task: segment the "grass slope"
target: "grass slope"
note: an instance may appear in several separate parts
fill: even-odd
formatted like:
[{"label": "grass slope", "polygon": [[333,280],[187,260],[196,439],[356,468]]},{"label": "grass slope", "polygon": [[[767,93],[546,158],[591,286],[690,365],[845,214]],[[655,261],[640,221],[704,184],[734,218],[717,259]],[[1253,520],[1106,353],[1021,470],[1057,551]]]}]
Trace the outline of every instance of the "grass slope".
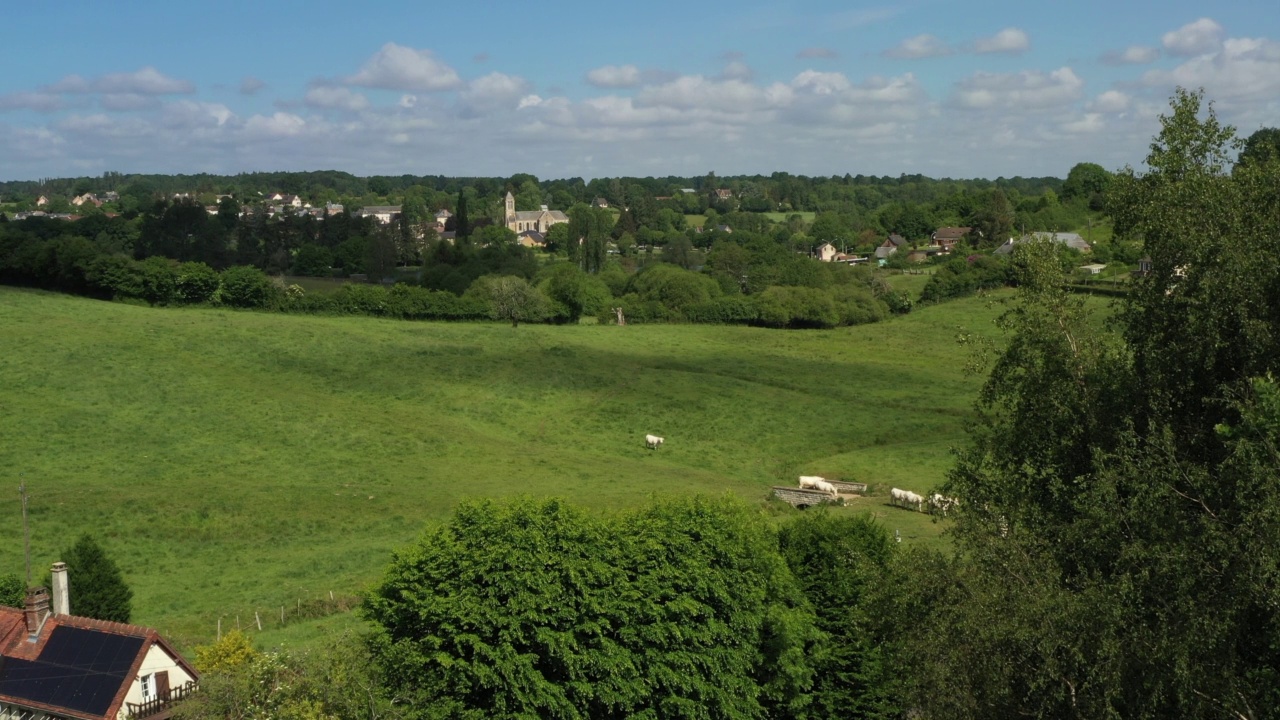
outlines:
[{"label": "grass slope", "polygon": [[[31,489],[32,556],[38,577],[79,532],[94,532],[118,562],[135,591],[135,621],[159,627],[185,644],[210,640],[220,615],[250,623],[254,608],[278,617],[279,607],[334,591],[350,593],[381,573],[392,549],[404,545],[465,497],[557,494],[598,509],[626,508],[669,493],[729,493],[762,502],[772,484],[792,484],[797,474],[822,474],[875,483],[882,497],[863,500],[855,511],[874,511],[911,541],[937,542],[938,528],[926,517],[884,507],[889,485],[925,491],[943,478],[951,446],[960,443],[980,379],[962,373],[965,355],[952,339],[959,324],[990,333],[995,310],[977,298],[931,308],[882,324],[824,332],[791,332],[717,326],[522,326],[414,323],[357,318],[320,318],[206,309],[155,309],[0,287],[0,464],[14,493],[0,537],[0,572],[22,569],[22,535],[16,487],[23,479]],[[646,451],[642,435],[652,432],[668,440],[659,452]]]}]

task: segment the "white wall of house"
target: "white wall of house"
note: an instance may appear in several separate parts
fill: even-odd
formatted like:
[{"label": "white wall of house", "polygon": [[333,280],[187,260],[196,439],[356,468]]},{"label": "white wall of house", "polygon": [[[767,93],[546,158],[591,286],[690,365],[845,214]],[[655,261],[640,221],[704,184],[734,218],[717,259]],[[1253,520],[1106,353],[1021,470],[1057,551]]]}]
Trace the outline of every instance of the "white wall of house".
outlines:
[{"label": "white wall of house", "polygon": [[146,676],[153,676],[156,672],[167,671],[169,676],[169,686],[171,690],[185,685],[194,679],[158,644],[152,644],[125,698],[125,703],[136,703],[140,704],[146,700],[154,698],[155,686],[154,678],[151,679],[149,685],[152,695],[144,699],[142,693],[142,678]]}]

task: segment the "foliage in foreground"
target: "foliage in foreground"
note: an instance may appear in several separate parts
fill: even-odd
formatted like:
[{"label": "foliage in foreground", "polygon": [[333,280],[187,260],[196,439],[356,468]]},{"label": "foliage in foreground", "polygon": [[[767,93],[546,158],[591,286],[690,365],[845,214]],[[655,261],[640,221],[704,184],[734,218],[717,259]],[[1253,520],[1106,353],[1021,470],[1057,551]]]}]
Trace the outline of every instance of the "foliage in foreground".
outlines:
[{"label": "foliage in foreground", "polygon": [[196,666],[203,673],[199,694],[177,706],[174,717],[183,720],[223,720],[230,718],[249,720],[393,720],[404,717],[405,705],[394,702],[394,696],[386,693],[363,638],[349,633],[330,637],[321,647],[301,652],[260,652],[254,649],[245,636],[233,630],[211,646],[196,648]]},{"label": "foliage in foreground", "polygon": [[838,522],[797,530],[788,544],[794,576],[769,527],[743,507],[726,501],[696,499],[663,503],[612,518],[591,517],[557,500],[500,505],[489,502],[464,503],[448,525],[427,534],[417,545],[398,553],[384,580],[369,596],[364,614],[378,627],[372,644],[389,683],[426,717],[531,717],[584,718],[637,716],[707,718],[810,717],[810,707],[843,707],[831,717],[871,717],[837,702],[836,692],[859,699],[875,691],[864,686],[838,687],[815,677],[819,669],[838,681],[851,677],[878,681],[871,657],[839,656],[843,649],[829,646],[805,590],[823,601],[823,618],[844,611],[856,624],[838,630],[841,641],[861,631],[861,586],[883,562],[888,546],[883,531],[868,525],[838,546],[841,567],[860,566],[868,570],[842,589],[820,567],[827,559],[811,557],[796,544],[832,536]]},{"label": "foliage in foreground", "polygon": [[908,700],[927,717],[1272,718],[1280,704],[1280,551],[1280,370],[1280,316],[1274,303],[1257,301],[1280,293],[1274,220],[1280,207],[1280,165],[1252,162],[1228,172],[1233,133],[1209,113],[1201,119],[1201,96],[1180,91],[1147,160],[1149,173],[1118,175],[1108,192],[1119,229],[1144,241],[1156,268],[1138,283],[1122,313],[1123,343],[1099,334],[1079,303],[1062,291],[1051,248],[1031,243],[1014,254],[1022,301],[1004,318],[1012,341],[994,367],[979,404],[983,417],[947,484],[964,509],[956,529],[957,558],[923,558],[908,602],[925,621],[919,642],[905,645],[897,661],[909,681]]}]

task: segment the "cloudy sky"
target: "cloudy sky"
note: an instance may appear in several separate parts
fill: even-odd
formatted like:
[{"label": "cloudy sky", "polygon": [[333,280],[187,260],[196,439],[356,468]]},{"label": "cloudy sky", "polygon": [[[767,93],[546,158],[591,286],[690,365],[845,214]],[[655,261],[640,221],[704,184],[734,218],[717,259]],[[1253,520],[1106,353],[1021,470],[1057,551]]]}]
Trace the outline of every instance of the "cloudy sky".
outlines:
[{"label": "cloudy sky", "polygon": [[1113,168],[1140,163],[1174,86],[1204,87],[1223,117],[1246,134],[1263,126],[1280,126],[1280,17],[1273,0],[1149,0],[840,2],[824,0],[642,3],[474,1],[361,3],[303,0],[209,3],[71,0],[13,3],[0,20],[0,180],[98,174],[107,170],[163,173],[338,169],[360,174],[508,175],[526,171],[543,178],[791,172],[810,175],[919,173],[957,177],[1064,175],[1074,162],[1091,161]]}]

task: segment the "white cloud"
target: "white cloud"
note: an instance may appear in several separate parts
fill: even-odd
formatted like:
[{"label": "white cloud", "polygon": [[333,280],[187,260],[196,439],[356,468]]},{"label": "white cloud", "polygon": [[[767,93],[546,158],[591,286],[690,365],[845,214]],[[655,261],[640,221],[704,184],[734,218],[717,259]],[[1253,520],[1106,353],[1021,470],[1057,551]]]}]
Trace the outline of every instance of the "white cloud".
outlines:
[{"label": "white cloud", "polygon": [[791,89],[779,84],[764,88],[739,79],[717,80],[694,75],[681,77],[665,84],[647,87],[640,91],[635,100],[635,108],[669,108],[679,110],[701,109],[729,113],[743,113],[768,109],[784,103]]},{"label": "white cloud", "polygon": [[1280,43],[1267,39],[1245,38],[1232,38],[1223,41],[1219,52],[1193,57],[1172,70],[1153,70],[1143,74],[1142,82],[1149,86],[1168,88],[1177,85],[1190,88],[1203,87],[1210,99],[1239,102],[1270,103],[1280,94]]},{"label": "white cloud", "polygon": [[739,60],[734,60],[727,63],[718,77],[723,80],[732,80],[749,81],[754,78],[754,70],[744,63]]},{"label": "white cloud", "polygon": [[1176,30],[1166,33],[1162,38],[1162,43],[1165,50],[1172,55],[1187,57],[1214,52],[1220,49],[1225,35],[1225,29],[1211,18],[1201,18]]},{"label": "white cloud", "polygon": [[245,76],[241,81],[239,88],[239,92],[244,95],[254,95],[266,86],[265,82],[253,76]]},{"label": "white cloud", "polygon": [[852,84],[843,73],[835,72],[822,72],[811,70],[806,70],[795,77],[791,84],[794,88],[806,90],[818,95],[835,95],[847,92],[852,88]]},{"label": "white cloud", "polygon": [[46,91],[58,93],[100,93],[150,95],[189,94],[195,92],[195,87],[191,82],[170,77],[162,73],[153,67],[148,66],[132,73],[115,73],[88,80],[78,75],[71,75],[48,87]]},{"label": "white cloud", "polygon": [[389,42],[370,58],[357,73],[345,79],[347,83],[359,86],[395,90],[424,92],[455,89],[461,87],[463,83],[454,69],[436,58],[431,51],[414,49]]},{"label": "white cloud", "polygon": [[1111,65],[1138,65],[1149,64],[1157,60],[1160,55],[1160,50],[1152,47],[1137,45],[1127,47],[1121,51],[1111,51],[1104,54],[1101,59],[1104,64]]},{"label": "white cloud", "polygon": [[1020,54],[1027,51],[1030,47],[1029,37],[1025,31],[1015,27],[1009,27],[1001,30],[993,36],[976,40],[974,47],[975,52],[982,54],[1001,53]]},{"label": "white cloud", "polygon": [[418,102],[418,96],[411,94],[403,94],[398,102],[398,106],[402,108],[409,109],[415,107]]},{"label": "white cloud", "polygon": [[353,91],[346,87],[339,87],[323,85],[318,85],[309,89],[304,96],[304,103],[310,107],[322,109],[332,109],[356,112],[368,109],[370,105],[369,101],[363,94]]},{"label": "white cloud", "polygon": [[1065,132],[1076,134],[1091,134],[1100,132],[1105,129],[1106,125],[1102,115],[1098,113],[1088,113],[1078,118],[1063,123],[1061,127]]},{"label": "white cloud", "polygon": [[1122,92],[1114,90],[1109,90],[1096,97],[1089,105],[1089,111],[1097,113],[1119,113],[1124,112],[1129,109],[1131,101],[1128,95]]},{"label": "white cloud", "polygon": [[796,54],[796,59],[838,59],[840,55],[836,51],[825,47],[809,47],[803,49]]},{"label": "white cloud", "polygon": [[142,110],[156,106],[159,101],[155,96],[150,96],[133,93],[110,93],[102,95],[101,104],[104,110],[119,112]]},{"label": "white cloud", "polygon": [[226,125],[236,117],[225,105],[214,103],[207,103],[188,100],[181,100],[165,104],[161,116],[161,124],[176,130],[192,130],[200,128],[217,127]]},{"label": "white cloud", "polygon": [[254,115],[245,122],[244,128],[247,139],[268,139],[290,137],[300,135],[307,127],[307,121],[298,115],[282,112],[277,112],[270,116]]},{"label": "white cloud", "polygon": [[944,56],[952,54],[953,50],[946,42],[931,34],[922,34],[904,40],[896,46],[881,53],[887,57],[899,59],[917,59]]},{"label": "white cloud", "polygon": [[641,82],[641,72],[635,65],[626,65],[620,66],[608,65],[588,71],[586,78],[587,82],[595,87],[606,88],[628,88],[638,86]]},{"label": "white cloud", "polygon": [[493,72],[471,82],[466,89],[459,94],[459,100],[463,115],[467,117],[474,117],[503,109],[516,108],[521,98],[528,94],[529,83],[522,78],[497,72]]},{"label": "white cloud", "polygon": [[64,108],[64,102],[59,94],[47,92],[37,91],[35,92],[18,92],[4,95],[0,95],[0,111],[13,110],[30,110],[45,113],[55,112]]},{"label": "white cloud", "polygon": [[953,104],[963,108],[979,110],[999,110],[1007,112],[1034,111],[1058,108],[1070,105],[1081,98],[1084,82],[1067,66],[1047,74],[1037,71],[1024,71],[1019,73],[1001,74],[978,72],[959,82],[952,98]]}]

